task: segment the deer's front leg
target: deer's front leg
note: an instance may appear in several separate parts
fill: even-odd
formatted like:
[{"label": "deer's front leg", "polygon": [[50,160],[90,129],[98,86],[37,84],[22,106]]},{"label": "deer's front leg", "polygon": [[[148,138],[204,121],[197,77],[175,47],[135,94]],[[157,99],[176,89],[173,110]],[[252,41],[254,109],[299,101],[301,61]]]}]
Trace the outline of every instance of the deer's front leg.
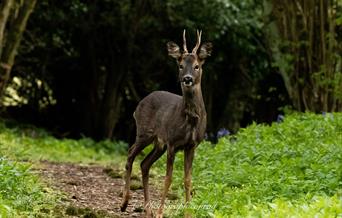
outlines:
[{"label": "deer's front leg", "polygon": [[191,189],[192,171],[192,164],[194,156],[195,147],[193,147],[184,150],[184,183],[186,194],[186,203],[188,203],[191,199]]},{"label": "deer's front leg", "polygon": [[173,164],[174,162],[175,157],[175,153],[174,148],[169,145],[168,144],[167,153],[167,167],[165,181],[164,186],[164,190],[162,194],[162,197],[160,206],[156,217],[158,218],[162,218],[163,216],[163,210],[165,202],[165,199],[172,181]]},{"label": "deer's front leg", "polygon": [[[194,156],[195,146],[193,146],[189,148],[185,148],[184,153],[184,183],[186,195],[186,199],[185,204],[186,206],[188,203],[191,199],[191,191],[192,169],[192,164]],[[188,213],[185,213],[185,217],[190,217],[192,216]]]}]

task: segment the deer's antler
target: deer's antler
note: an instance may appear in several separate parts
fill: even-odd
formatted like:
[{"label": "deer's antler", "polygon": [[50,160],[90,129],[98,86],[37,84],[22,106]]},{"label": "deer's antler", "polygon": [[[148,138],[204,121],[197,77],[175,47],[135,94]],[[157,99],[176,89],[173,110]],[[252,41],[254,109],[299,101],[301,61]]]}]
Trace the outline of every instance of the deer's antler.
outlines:
[{"label": "deer's antler", "polygon": [[184,28],[183,35],[183,47],[184,53],[188,53],[188,52],[186,44],[186,31]]},{"label": "deer's antler", "polygon": [[193,49],[192,52],[192,54],[196,54],[199,47],[201,43],[201,39],[202,29],[201,31],[197,30],[197,41],[196,45]]}]

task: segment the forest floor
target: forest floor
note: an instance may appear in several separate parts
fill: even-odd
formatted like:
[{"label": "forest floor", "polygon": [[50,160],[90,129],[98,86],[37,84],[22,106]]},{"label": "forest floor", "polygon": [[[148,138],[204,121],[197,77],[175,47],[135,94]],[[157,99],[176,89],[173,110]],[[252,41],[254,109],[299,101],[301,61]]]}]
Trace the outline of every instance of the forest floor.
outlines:
[{"label": "forest floor", "polygon": [[[143,217],[144,214],[143,207],[144,198],[140,180],[136,175],[132,177],[131,194],[131,198],[125,213],[120,211],[120,205],[122,197],[122,190],[124,182],[121,176],[122,172],[116,169],[108,168],[98,165],[84,165],[68,163],[60,163],[43,161],[36,168],[37,172],[47,183],[51,184],[53,190],[63,194],[62,202],[58,210],[63,210],[63,212],[59,211],[59,214],[68,217]],[[151,199],[158,199],[158,192],[155,187],[151,187]]]},{"label": "forest floor", "polygon": [[[183,153],[179,152],[174,164],[173,182],[170,188],[168,200],[165,204],[165,215],[169,217],[183,217],[184,211],[188,210],[196,217],[303,217],[342,217],[341,178],[341,162],[342,146],[341,141],[342,113],[316,114],[307,113],[287,115],[283,122],[266,125],[253,124],[235,135],[223,138],[214,146],[206,141],[197,148],[193,171],[194,197],[190,205],[183,205]],[[141,183],[139,163],[153,146],[147,147],[143,154],[138,156],[133,168],[131,191],[132,197],[126,212],[119,211],[122,197],[124,165],[127,157],[127,143],[107,141],[96,142],[88,138],[76,139],[56,139],[43,130],[29,127],[8,124],[0,122],[0,217],[56,217],[61,218],[88,217],[143,217],[143,192]],[[163,187],[166,158],[164,155],[153,167],[150,174],[151,208],[156,211],[160,198],[160,191]]]}]

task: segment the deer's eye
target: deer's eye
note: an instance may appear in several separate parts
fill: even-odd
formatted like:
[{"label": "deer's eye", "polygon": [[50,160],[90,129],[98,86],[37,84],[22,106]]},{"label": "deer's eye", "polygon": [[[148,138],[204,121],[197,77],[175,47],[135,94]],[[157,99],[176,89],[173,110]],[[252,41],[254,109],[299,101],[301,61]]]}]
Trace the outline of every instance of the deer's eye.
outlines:
[{"label": "deer's eye", "polygon": [[199,65],[197,65],[193,68],[196,70],[199,70]]},{"label": "deer's eye", "polygon": [[183,68],[183,65],[179,65],[179,69],[182,70],[183,70],[184,66]]}]

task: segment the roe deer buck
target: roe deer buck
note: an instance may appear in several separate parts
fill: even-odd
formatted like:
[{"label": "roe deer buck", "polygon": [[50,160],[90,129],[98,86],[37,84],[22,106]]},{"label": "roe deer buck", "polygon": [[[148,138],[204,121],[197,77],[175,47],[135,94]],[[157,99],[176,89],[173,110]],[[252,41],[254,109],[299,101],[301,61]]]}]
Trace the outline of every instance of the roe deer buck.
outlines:
[{"label": "roe deer buck", "polygon": [[211,56],[212,47],[212,43],[204,43],[200,48],[201,40],[201,32],[197,31],[197,43],[191,53],[188,52],[186,44],[185,29],[183,35],[183,51],[181,52],[180,47],[172,41],[167,43],[168,54],[177,60],[179,71],[179,78],[181,85],[183,97],[181,96],[164,91],[155,91],[140,101],[133,115],[135,119],[137,133],[135,142],[129,150],[126,166],[125,185],[121,207],[121,211],[125,211],[128,204],[129,197],[130,181],[133,162],[136,156],[150,143],[154,143],[154,148],[141,163],[142,180],[144,189],[145,207],[145,211],[147,218],[152,216],[150,205],[149,190],[148,184],[150,167],[157,160],[167,151],[167,167],[164,188],[161,199],[161,203],[157,213],[157,217],[162,217],[165,200],[171,182],[175,153],[180,150],[184,150],[184,182],[186,194],[186,202],[190,201],[191,195],[191,171],[195,148],[204,138],[206,126],[206,112],[201,90],[202,66],[206,57]]}]

